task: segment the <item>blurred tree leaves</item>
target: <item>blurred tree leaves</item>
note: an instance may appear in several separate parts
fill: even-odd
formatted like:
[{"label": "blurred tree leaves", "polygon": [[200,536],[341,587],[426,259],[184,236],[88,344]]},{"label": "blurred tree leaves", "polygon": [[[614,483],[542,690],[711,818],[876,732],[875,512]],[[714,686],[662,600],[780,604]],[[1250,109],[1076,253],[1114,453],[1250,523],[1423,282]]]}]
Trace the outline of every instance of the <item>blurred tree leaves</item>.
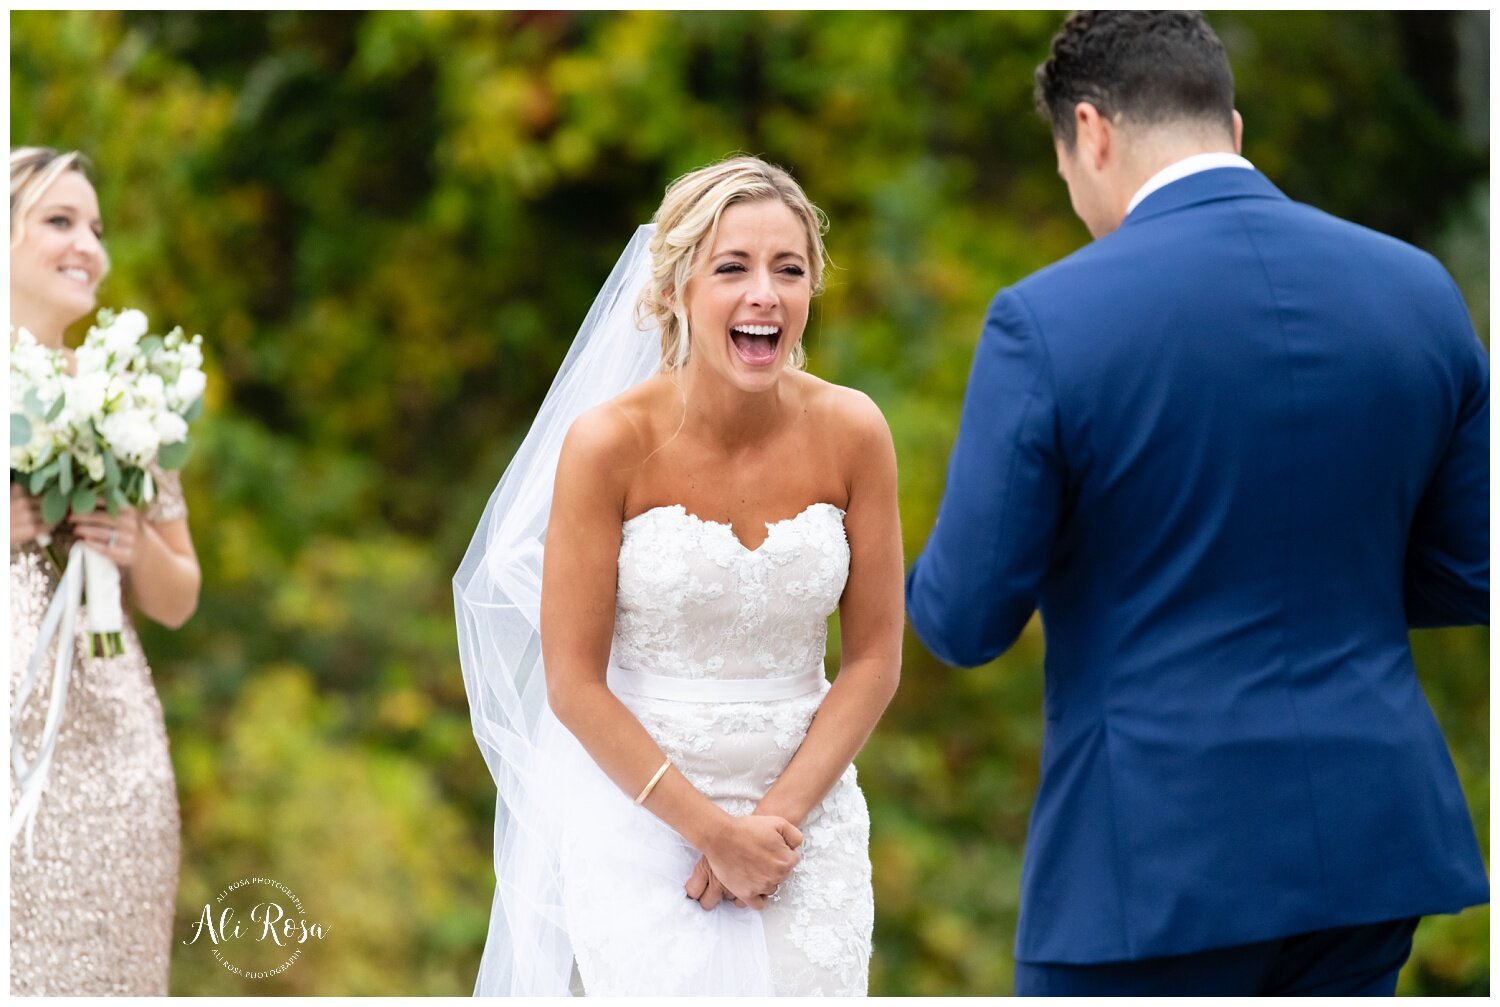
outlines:
[{"label": "blurred tree leaves", "polygon": [[[101,303],[142,307],[159,323],[205,332],[211,377],[201,443],[185,474],[206,584],[198,617],[177,634],[143,627],[167,711],[185,816],[181,921],[233,878],[253,872],[280,878],[335,929],[272,986],[234,979],[193,946],[177,949],[174,993],[465,993],[471,989],[489,911],[493,787],[472,742],[454,645],[449,581],[481,510],[619,249],[676,175],[735,151],[757,152],[792,169],[831,218],[832,271],[807,333],[813,371],[872,394],[897,436],[906,554],[915,557],[933,520],[978,324],[993,292],[1087,241],[1058,180],[1048,129],[1031,111],[1031,75],[1061,17],[1053,12],[876,13],[292,12],[72,12],[11,14],[12,141],[83,149],[96,161],[113,265]],[[1454,273],[1488,339],[1487,13],[1212,13],[1234,65],[1249,157],[1291,196],[1430,248]],[[902,691],[859,761],[872,812],[877,914],[872,993],[1007,992],[1020,863],[1040,743],[1041,634],[1034,624],[1014,651],[981,670],[944,670],[909,639]],[[1416,634],[1417,662],[1488,847],[1488,630]],[[1423,924],[1403,992],[1482,992],[1488,989],[1488,909]]]}]

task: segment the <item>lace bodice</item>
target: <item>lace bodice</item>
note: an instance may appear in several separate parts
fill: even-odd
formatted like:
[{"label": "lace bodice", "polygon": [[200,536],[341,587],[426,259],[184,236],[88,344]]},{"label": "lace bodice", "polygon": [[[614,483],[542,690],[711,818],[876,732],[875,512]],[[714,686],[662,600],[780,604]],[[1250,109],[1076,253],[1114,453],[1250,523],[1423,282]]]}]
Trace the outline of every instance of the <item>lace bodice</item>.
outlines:
[{"label": "lace bodice", "polygon": [[792,518],[767,524],[767,539],[754,551],[743,546],[729,525],[697,518],[680,505],[656,507],[625,522],[619,557],[613,659],[618,665],[657,675],[691,679],[788,677],[822,665],[829,619],[842,594],[849,570],[849,549],[843,526],[844,511],[830,503],[814,503]]},{"label": "lace bodice", "polygon": [[[625,522],[618,562],[616,625],[611,659],[616,668],[654,679],[646,693],[615,690],[676,768],[695,788],[731,815],[749,815],[796,755],[829,687],[822,670],[828,620],[844,590],[851,558],[840,508],[816,502],[792,518],[767,524],[767,538],[756,550],[747,549],[727,524],[699,519],[679,504],[651,509]],[[760,975],[777,994],[865,995],[873,924],[867,810],[852,764],[802,822],[801,861],[765,910],[701,910],[682,889],[700,853],[598,772],[578,774],[599,788],[590,794],[577,787],[568,797],[575,814],[560,847],[567,928],[584,986],[590,995],[666,995],[712,991],[751,995],[761,988],[740,976]]]}]

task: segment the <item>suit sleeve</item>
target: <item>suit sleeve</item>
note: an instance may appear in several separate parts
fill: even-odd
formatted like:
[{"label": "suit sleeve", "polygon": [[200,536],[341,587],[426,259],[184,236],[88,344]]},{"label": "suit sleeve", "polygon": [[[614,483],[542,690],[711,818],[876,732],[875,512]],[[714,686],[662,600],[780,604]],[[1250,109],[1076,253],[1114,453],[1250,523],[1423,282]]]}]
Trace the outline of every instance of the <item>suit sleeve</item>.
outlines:
[{"label": "suit sleeve", "polygon": [[1457,421],[1436,472],[1417,508],[1406,554],[1404,592],[1408,624],[1414,628],[1489,623],[1489,359],[1473,330],[1461,297],[1449,279],[1456,303],[1455,326],[1462,329],[1459,408]]},{"label": "suit sleeve", "polygon": [[1005,289],[992,301],[975,355],[937,522],[925,547],[907,576],[907,613],[918,636],[933,654],[949,665],[977,667],[1011,647],[1033,612],[1056,532],[1063,482],[1053,373],[1039,332],[1020,295]]}]

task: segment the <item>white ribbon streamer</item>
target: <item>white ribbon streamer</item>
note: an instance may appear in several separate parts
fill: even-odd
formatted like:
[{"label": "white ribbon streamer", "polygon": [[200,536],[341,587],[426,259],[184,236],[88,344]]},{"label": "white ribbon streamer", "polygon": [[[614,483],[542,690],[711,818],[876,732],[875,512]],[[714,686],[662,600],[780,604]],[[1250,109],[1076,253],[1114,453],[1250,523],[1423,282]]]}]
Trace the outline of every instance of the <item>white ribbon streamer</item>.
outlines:
[{"label": "white ribbon streamer", "polygon": [[121,601],[121,574],[115,563],[104,555],[90,548],[83,551],[84,592],[88,602],[86,621],[89,632],[100,635],[121,633],[123,629],[123,611]]},{"label": "white ribbon streamer", "polygon": [[[33,831],[40,800],[45,787],[66,704],[76,639],[75,626],[82,600],[84,560],[79,555],[88,553],[82,543],[75,543],[70,550],[66,568],[42,621],[36,645],[16,697],[11,717],[11,755],[19,796],[11,814],[9,842],[13,845],[23,827],[26,833],[25,847],[28,858],[33,858]],[[34,762],[28,764],[22,751],[20,728],[22,714],[39,677],[47,651],[55,637],[58,642],[51,686],[39,748]]]}]

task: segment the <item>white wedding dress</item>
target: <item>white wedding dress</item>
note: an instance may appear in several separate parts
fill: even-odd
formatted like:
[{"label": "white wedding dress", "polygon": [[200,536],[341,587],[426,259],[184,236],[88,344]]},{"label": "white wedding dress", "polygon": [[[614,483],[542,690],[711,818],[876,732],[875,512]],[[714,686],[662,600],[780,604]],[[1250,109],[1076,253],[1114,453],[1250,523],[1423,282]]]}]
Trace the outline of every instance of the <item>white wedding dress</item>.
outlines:
[{"label": "white wedding dress", "polygon": [[[701,520],[678,506],[657,507],[626,521],[619,555],[616,624],[608,681],[691,784],[732,815],[747,815],[792,760],[829,686],[823,670],[828,617],[836,608],[848,575],[849,551],[840,508],[816,502],[794,517],[767,525],[768,538],[754,551],[743,546],[729,525]],[[873,922],[868,813],[852,764],[802,824],[801,862],[761,912],[724,903],[707,913],[682,888],[699,855],[678,834],[628,798],[591,764],[573,768],[591,782],[574,795],[560,833],[561,898],[566,929],[585,991],[590,995],[669,995],[679,993],[865,995]],[[587,759],[575,742],[571,758]]]},{"label": "white wedding dress", "polygon": [[[659,372],[659,332],[638,320],[637,297],[651,276],[653,224],[638,228],[590,310],[528,433],[492,495],[454,581],[459,651],[475,737],[497,786],[494,900],[475,995],[566,995],[580,984],[588,995],[672,995],[865,994],[873,923],[868,813],[851,765],[802,824],[801,861],[763,912],[723,903],[707,912],[683,890],[700,853],[610,781],[550,711],[542,659],[540,607],[545,541],[568,530],[548,527],[557,462],[566,432],[578,415]],[[793,759],[829,687],[823,669],[828,618],[836,608],[849,575],[849,551],[840,508],[816,502],[792,517],[769,524],[763,545],[747,550],[728,525],[701,520],[680,506],[655,507],[624,523],[618,562],[616,623],[607,682],[687,779],[731,815],[748,815]]]}]

